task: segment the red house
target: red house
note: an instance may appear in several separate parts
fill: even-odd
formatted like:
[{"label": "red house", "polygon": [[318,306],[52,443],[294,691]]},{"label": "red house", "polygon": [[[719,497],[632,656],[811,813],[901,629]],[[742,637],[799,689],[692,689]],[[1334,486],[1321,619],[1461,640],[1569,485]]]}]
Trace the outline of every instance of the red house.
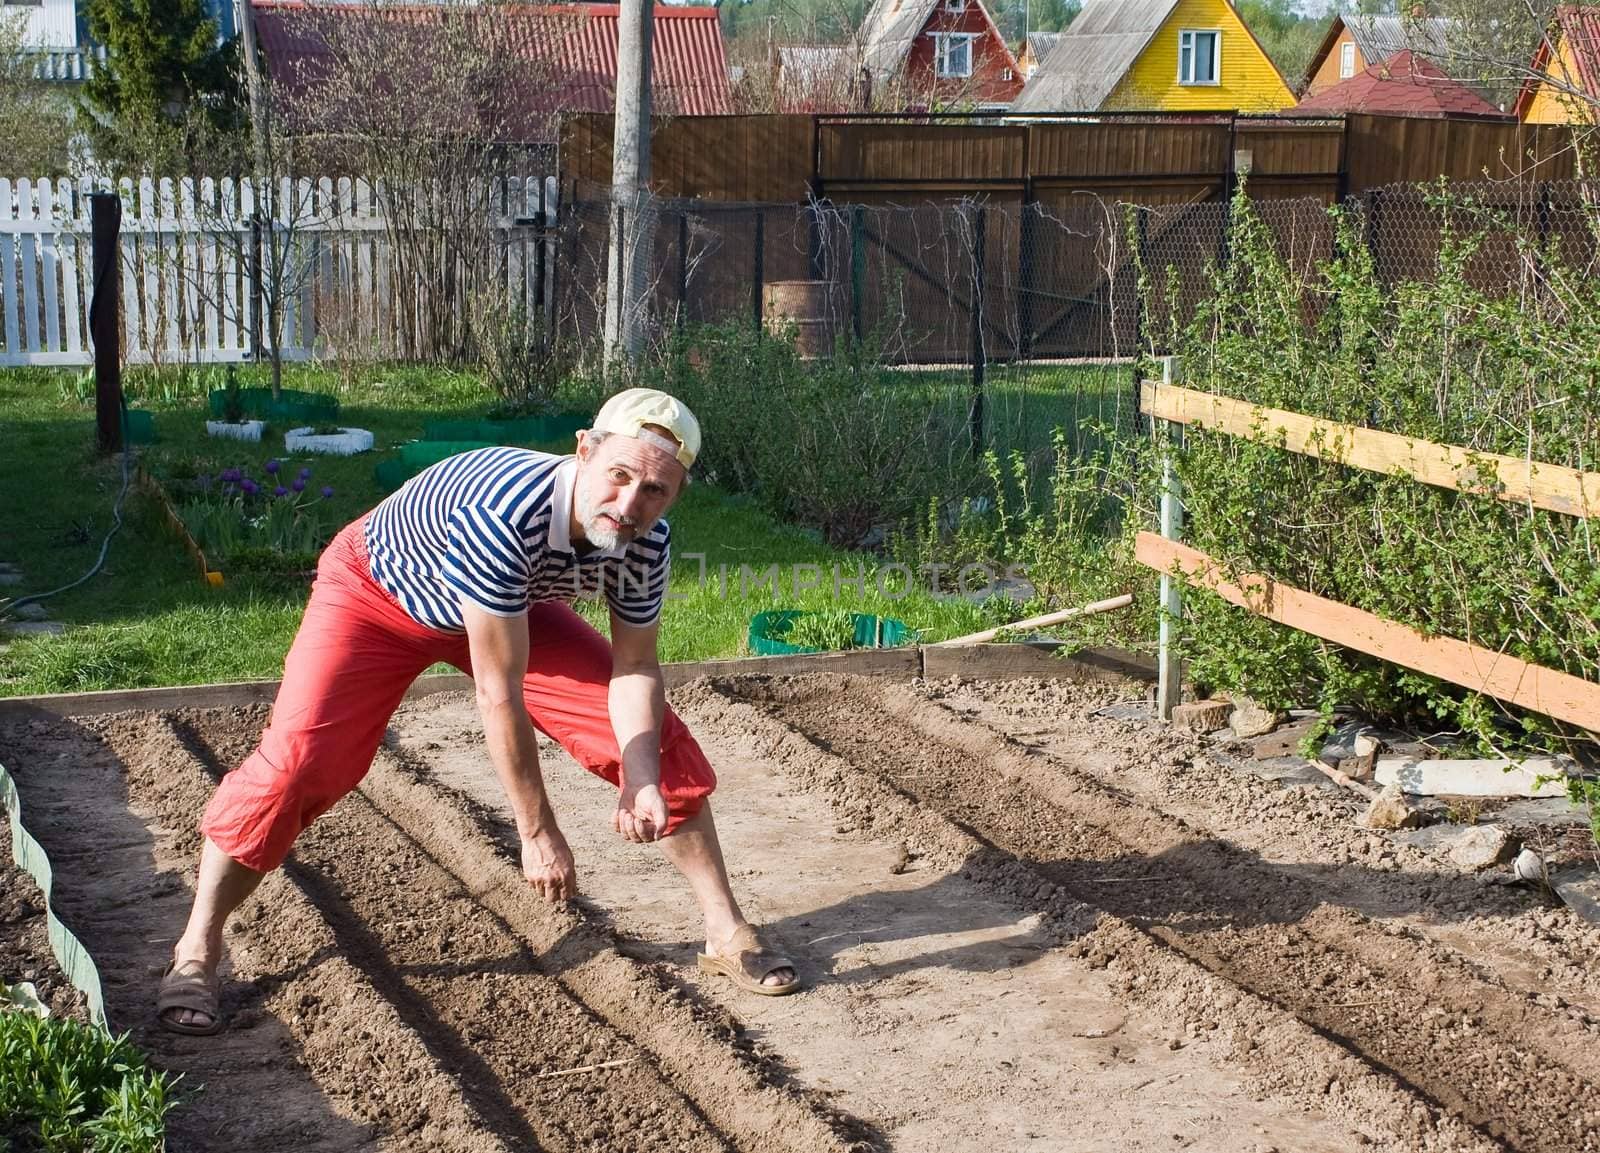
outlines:
[{"label": "red house", "polygon": [[[253,7],[259,44],[275,86],[291,93],[339,64],[330,43],[342,27],[382,20],[424,31],[446,16],[480,19],[484,36],[504,37],[517,56],[539,66],[529,70],[534,82],[517,94],[524,120],[536,131],[554,114],[577,111],[611,112],[615,103],[619,9],[617,4],[499,5],[482,7],[417,4],[308,4],[301,0],[256,0]],[[654,9],[652,111],[664,115],[713,115],[731,112],[727,67],[716,8],[657,5]]]},{"label": "red house", "polygon": [[864,71],[871,88],[871,105],[875,108],[933,109],[969,109],[1004,108],[1020,93],[1024,82],[1016,60],[981,0],[875,0],[865,19],[860,36]]}]

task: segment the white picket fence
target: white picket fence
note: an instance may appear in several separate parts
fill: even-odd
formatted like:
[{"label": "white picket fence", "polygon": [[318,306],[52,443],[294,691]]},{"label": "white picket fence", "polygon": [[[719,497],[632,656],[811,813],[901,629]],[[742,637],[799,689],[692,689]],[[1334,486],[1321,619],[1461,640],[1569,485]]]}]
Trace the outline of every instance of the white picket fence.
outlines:
[{"label": "white picket fence", "polygon": [[[284,259],[271,260],[270,238],[255,246],[251,233],[258,200],[250,179],[121,180],[120,260],[123,355],[128,363],[191,364],[249,361],[257,354],[258,300],[285,297],[281,349],[287,360],[344,355],[387,356],[399,349],[394,264],[381,207],[381,190],[352,178],[282,180],[271,205],[278,237],[289,237]],[[88,365],[93,361],[88,315],[93,293],[89,194],[113,189],[85,180],[0,180],[0,365]],[[553,228],[538,230],[541,182],[545,185],[544,220],[554,226],[558,183],[553,176],[496,179],[488,188],[498,272],[505,277],[507,302],[524,306],[530,316],[548,305],[554,258]],[[276,273],[281,295],[268,282]],[[253,261],[256,246],[269,254]]]}]

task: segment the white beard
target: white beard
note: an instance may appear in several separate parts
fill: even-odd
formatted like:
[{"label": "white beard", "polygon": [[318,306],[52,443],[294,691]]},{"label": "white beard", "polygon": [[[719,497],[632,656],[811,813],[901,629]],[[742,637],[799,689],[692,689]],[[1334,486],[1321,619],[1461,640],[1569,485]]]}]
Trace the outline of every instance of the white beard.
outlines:
[{"label": "white beard", "polygon": [[586,480],[580,474],[575,487],[575,511],[585,539],[596,548],[602,550],[615,549],[621,542],[621,532],[599,519],[602,514],[611,517],[618,525],[632,527],[635,523],[632,519],[623,517],[615,511],[597,508],[591,501]]}]

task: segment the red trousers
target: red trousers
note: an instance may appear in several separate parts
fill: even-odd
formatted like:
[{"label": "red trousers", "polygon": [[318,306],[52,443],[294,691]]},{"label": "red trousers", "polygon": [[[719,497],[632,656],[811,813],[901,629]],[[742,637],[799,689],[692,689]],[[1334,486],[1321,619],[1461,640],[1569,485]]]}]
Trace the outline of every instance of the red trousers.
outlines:
[{"label": "red trousers", "polygon": [[[285,663],[284,678],[257,751],[224,777],[205,812],[201,831],[231,858],[263,873],[281,865],[297,835],[363,779],[383,738],[389,720],[413,680],[434,662],[446,662],[471,675],[467,638],[418,624],[370,576],[362,519],[344,528],[323,553],[304,616]],[[533,723],[591,772],[620,786],[621,755],[607,713],[612,651],[606,639],[563,603],[532,605],[528,615],[530,654],[523,695]],[[668,834],[697,813],[717,782],[713,769],[682,721],[669,708],[662,727],[661,788],[669,809]]]}]

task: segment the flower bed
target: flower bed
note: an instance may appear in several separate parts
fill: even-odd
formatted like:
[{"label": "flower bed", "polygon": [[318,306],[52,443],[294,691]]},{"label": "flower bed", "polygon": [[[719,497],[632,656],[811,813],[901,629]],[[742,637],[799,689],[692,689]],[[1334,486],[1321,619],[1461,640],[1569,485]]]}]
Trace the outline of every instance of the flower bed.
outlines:
[{"label": "flower bed", "polygon": [[314,484],[312,467],[303,466],[291,475],[281,461],[268,460],[259,479],[242,468],[225,468],[214,476],[204,475],[173,483],[168,495],[176,515],[213,570],[231,578],[243,575],[303,577],[314,572],[317,556],[330,534],[317,506],[335,495],[332,486]]}]

